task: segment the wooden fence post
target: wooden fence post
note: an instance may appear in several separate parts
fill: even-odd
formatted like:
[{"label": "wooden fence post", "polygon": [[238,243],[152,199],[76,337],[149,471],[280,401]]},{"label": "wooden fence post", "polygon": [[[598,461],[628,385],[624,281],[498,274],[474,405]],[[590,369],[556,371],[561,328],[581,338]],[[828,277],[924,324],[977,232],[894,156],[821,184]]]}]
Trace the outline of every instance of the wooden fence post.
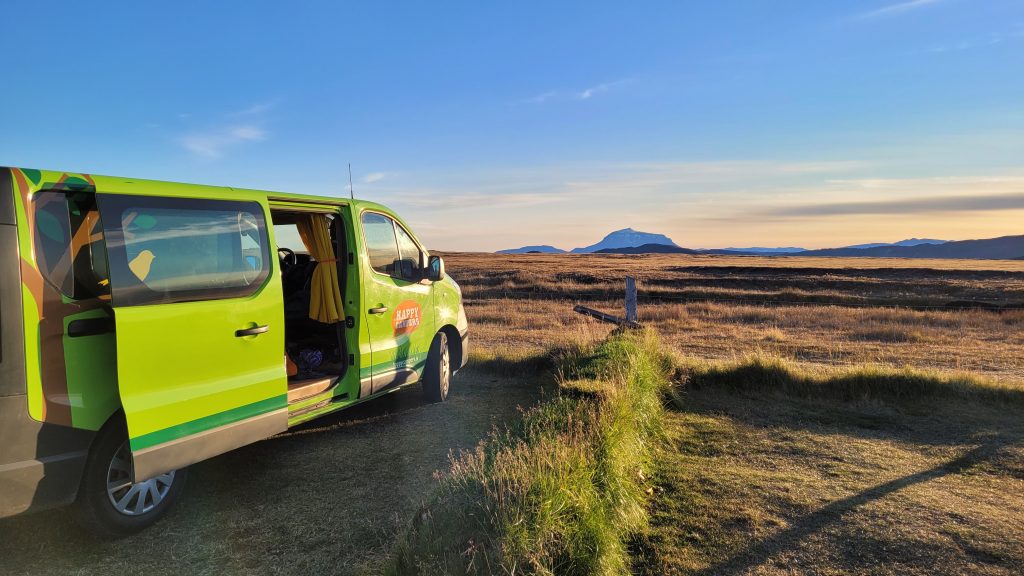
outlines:
[{"label": "wooden fence post", "polygon": [[637,290],[635,278],[631,276],[626,276],[626,290],[625,301],[626,313],[625,317],[627,322],[634,323],[638,322],[637,301]]}]

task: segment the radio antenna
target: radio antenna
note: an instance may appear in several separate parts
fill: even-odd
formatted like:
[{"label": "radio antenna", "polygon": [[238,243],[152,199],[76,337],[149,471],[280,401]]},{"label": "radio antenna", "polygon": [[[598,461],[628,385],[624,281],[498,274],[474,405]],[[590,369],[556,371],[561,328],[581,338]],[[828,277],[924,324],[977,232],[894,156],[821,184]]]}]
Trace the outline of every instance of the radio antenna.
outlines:
[{"label": "radio antenna", "polygon": [[354,190],[352,182],[352,176],[351,163],[348,163],[349,185],[350,195],[350,199],[354,200]]}]

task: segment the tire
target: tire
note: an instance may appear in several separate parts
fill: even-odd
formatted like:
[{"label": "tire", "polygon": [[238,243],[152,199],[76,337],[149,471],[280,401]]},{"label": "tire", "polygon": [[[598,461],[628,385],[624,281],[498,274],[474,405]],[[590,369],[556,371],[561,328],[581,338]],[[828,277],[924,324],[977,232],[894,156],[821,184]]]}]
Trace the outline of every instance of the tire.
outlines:
[{"label": "tire", "polygon": [[[156,523],[168,512],[183,491],[188,469],[173,471],[143,482],[132,484],[128,481],[131,459],[124,421],[115,419],[108,423],[98,434],[88,456],[76,502],[77,518],[86,530],[101,538],[119,538],[136,533]],[[108,480],[118,487],[108,490]]]},{"label": "tire", "polygon": [[445,332],[439,332],[434,338],[429,351],[422,381],[424,396],[429,402],[442,402],[447,399],[452,374],[451,369],[451,354]]}]

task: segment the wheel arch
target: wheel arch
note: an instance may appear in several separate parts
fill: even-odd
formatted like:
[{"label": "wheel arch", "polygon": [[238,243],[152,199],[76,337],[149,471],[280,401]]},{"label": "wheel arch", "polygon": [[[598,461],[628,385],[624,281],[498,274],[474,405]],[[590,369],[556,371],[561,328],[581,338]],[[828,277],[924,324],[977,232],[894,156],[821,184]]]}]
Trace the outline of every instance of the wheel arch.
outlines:
[{"label": "wheel arch", "polygon": [[101,432],[105,430],[109,427],[116,427],[120,428],[120,432],[124,434],[127,439],[128,433],[126,417],[122,406],[118,404],[101,426],[96,429],[95,433],[90,441],[88,449],[90,455],[95,447]]},{"label": "wheel arch", "polygon": [[462,336],[454,325],[446,324],[438,331],[445,333],[447,340],[450,354],[456,367],[453,369],[457,371],[464,364],[463,360],[465,351],[464,344]]},{"label": "wheel arch", "polygon": [[458,354],[461,353],[461,342],[459,334],[456,328],[452,325],[448,324],[440,328],[439,332],[445,333],[450,351],[454,354]]}]

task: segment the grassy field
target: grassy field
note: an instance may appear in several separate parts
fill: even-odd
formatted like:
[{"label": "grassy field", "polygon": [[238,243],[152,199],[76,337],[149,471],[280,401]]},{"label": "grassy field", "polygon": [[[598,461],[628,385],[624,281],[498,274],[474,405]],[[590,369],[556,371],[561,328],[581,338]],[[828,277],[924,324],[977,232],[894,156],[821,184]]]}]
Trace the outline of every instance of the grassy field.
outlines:
[{"label": "grassy field", "polygon": [[[807,367],[850,366],[916,367],[951,374],[966,373],[1024,387],[1024,308],[995,313],[977,308],[962,309],[965,303],[1024,307],[1024,261],[984,261],[739,257],[671,255],[621,256],[448,254],[446,259],[463,288],[478,345],[530,351],[544,350],[568,332],[591,331],[599,339],[603,329],[581,321],[569,312],[574,302],[616,313],[622,309],[624,275],[638,277],[641,321],[656,327],[672,350],[699,358],[736,359],[754,354],[791,360]],[[921,307],[917,309],[900,308],[896,305]]]},{"label": "grassy field", "polygon": [[390,575],[520,574],[609,575],[628,573],[634,561],[627,543],[647,527],[650,486],[648,480],[655,467],[653,454],[663,427],[663,401],[672,368],[653,331],[619,334],[595,346],[567,347],[553,354],[559,375],[556,388],[547,399],[525,412],[521,420],[498,428],[474,450],[462,453],[441,477],[438,491],[417,514],[406,536],[400,537]]},{"label": "grassy field", "polygon": [[[472,332],[473,365],[456,378],[450,403],[425,406],[414,388],[195,466],[184,504],[153,530],[117,543],[97,542],[73,526],[63,511],[0,521],[0,574],[379,574],[394,569],[423,511],[437,504],[455,478],[493,479],[495,472],[477,455],[502,453],[494,435],[531,421],[531,407],[560,398],[550,350],[585,350],[606,340],[612,327],[571,312],[575,302],[614,313],[622,308],[623,275],[640,279],[641,320],[661,335],[658,350],[673,366],[663,419],[664,441],[646,443],[652,465],[642,479],[648,523],[626,524],[629,569],[640,574],[1020,574],[1024,568],[1024,322],[1024,262],[684,256],[576,256],[445,254],[447,269],[462,285]],[[540,530],[518,542],[527,550],[544,541]],[[507,526],[546,526],[527,514]],[[503,555],[483,555],[501,572]]]},{"label": "grassy field", "polygon": [[658,452],[657,498],[652,508],[652,526],[637,545],[641,574],[1024,574],[1024,421],[1021,410],[974,402],[923,401],[892,404],[875,401],[846,402],[791,397],[767,391],[739,393],[713,387],[686,390],[680,406],[668,413],[669,444]]},{"label": "grassy field", "polygon": [[526,354],[569,334],[578,341],[601,340],[610,329],[567,312],[575,302],[612,312],[621,310],[622,275],[631,274],[641,279],[641,320],[658,331],[678,365],[677,395],[665,419],[669,441],[659,449],[650,529],[634,540],[635,572],[646,574],[1018,574],[1024,572],[1024,355],[1024,311],[963,308],[957,301],[1010,305],[1021,302],[1024,263],[989,262],[658,256],[635,258],[595,256],[491,256],[455,253],[447,258],[452,270],[460,269],[478,344]]}]

